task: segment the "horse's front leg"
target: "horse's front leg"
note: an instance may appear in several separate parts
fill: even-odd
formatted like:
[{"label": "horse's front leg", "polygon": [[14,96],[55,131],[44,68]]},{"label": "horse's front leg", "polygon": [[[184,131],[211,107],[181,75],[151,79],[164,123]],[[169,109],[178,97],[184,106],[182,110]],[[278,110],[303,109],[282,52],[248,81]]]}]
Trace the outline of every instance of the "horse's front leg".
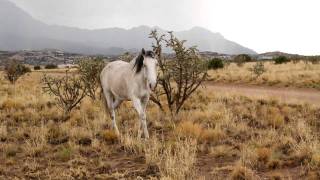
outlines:
[{"label": "horse's front leg", "polygon": [[141,126],[143,129],[144,137],[147,138],[149,138],[149,134],[147,129],[146,116],[145,109],[146,103],[144,99],[140,100],[139,98],[134,98],[133,100],[133,104],[135,108],[139,115],[140,120],[138,134],[139,138],[141,135]]}]

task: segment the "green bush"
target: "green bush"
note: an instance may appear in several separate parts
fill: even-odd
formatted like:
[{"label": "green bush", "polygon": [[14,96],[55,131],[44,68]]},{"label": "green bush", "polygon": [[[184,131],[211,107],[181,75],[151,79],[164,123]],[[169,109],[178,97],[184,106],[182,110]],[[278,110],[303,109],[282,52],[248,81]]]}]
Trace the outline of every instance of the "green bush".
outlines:
[{"label": "green bush", "polygon": [[249,55],[245,54],[241,54],[237,55],[234,59],[234,61],[238,66],[242,66],[243,64],[247,62],[251,62],[252,60],[252,59]]},{"label": "green bush", "polygon": [[38,65],[36,65],[35,67],[34,65],[34,70],[40,70],[42,68]]},{"label": "green bush", "polygon": [[224,64],[222,60],[218,58],[214,58],[210,60],[209,59],[208,65],[208,69],[212,69],[216,70],[214,69],[219,69],[224,67]]},{"label": "green bush", "polygon": [[289,60],[286,56],[279,56],[274,59],[275,64],[281,64],[285,63],[290,62],[290,58]]},{"label": "green bush", "polygon": [[57,65],[53,64],[47,64],[46,66],[45,64],[45,69],[57,69],[59,67]]}]

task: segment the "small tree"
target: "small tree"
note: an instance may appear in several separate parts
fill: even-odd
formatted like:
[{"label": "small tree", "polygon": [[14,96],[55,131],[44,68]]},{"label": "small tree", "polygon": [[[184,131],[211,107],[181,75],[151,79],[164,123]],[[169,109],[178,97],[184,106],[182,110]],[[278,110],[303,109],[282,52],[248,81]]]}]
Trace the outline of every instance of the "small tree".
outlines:
[{"label": "small tree", "polygon": [[70,76],[67,70],[65,76],[61,78],[44,75],[42,78],[43,90],[44,92],[54,96],[57,101],[57,105],[63,110],[65,115],[69,115],[72,109],[76,107],[86,95],[87,91],[86,87],[81,79],[77,77],[74,74]]},{"label": "small tree", "polygon": [[47,64],[46,66],[45,64],[45,69],[56,69],[59,67],[55,64]]},{"label": "small tree", "polygon": [[210,60],[209,59],[208,65],[208,69],[212,69],[216,70],[214,69],[219,69],[224,67],[224,64],[222,60],[218,58],[214,58]]},{"label": "small tree", "polygon": [[29,72],[31,72],[30,68],[22,64],[15,60],[9,60],[5,66],[5,77],[11,82],[9,83],[15,84],[15,83],[18,79],[20,77],[25,74]]},{"label": "small tree", "polygon": [[[184,46],[185,41],[181,41],[174,36],[172,32],[169,32],[169,38],[165,40],[165,35],[158,35],[157,31],[153,30],[150,34],[150,38],[154,39],[153,49],[156,55],[158,56],[159,68],[158,82],[160,86],[158,86],[154,94],[152,95],[151,100],[154,102],[163,110],[163,105],[159,98],[164,94],[171,114],[175,113],[176,115],[180,110],[184,103],[191,95],[201,84],[205,80],[207,76],[207,66],[206,62],[199,57],[197,49],[193,47],[188,48]],[[165,59],[162,55],[162,44],[165,43],[167,47],[170,47],[173,51],[176,56],[172,59]]]},{"label": "small tree", "polygon": [[34,70],[41,70],[41,66],[37,65],[35,67],[34,65]]},{"label": "small tree", "polygon": [[266,73],[266,70],[264,66],[264,63],[260,61],[259,62],[255,62],[257,63],[251,68],[249,68],[249,72],[250,70],[253,74],[257,75],[255,76],[257,77],[261,76],[265,71]]},{"label": "small tree", "polygon": [[242,66],[243,64],[247,62],[251,62],[252,60],[252,59],[249,55],[245,54],[240,54],[234,57],[234,61],[238,66]]},{"label": "small tree", "polygon": [[97,99],[96,98],[96,93],[99,86],[100,74],[105,65],[103,60],[101,59],[103,58],[97,58],[93,60],[83,60],[78,63],[78,69],[80,76],[81,79],[86,87],[87,91],[87,95],[93,100]]},{"label": "small tree", "polygon": [[286,56],[279,56],[275,58],[274,59],[275,64],[281,64],[285,63],[290,62],[290,58],[289,60]]}]

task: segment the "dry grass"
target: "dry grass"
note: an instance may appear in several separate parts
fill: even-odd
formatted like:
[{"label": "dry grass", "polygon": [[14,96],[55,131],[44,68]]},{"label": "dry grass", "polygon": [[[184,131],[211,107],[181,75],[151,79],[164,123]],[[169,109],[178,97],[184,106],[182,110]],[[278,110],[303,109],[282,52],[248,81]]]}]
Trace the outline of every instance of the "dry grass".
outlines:
[{"label": "dry grass", "polygon": [[319,124],[320,113],[319,108],[307,105],[283,104],[271,99],[250,98],[242,96],[232,95],[222,92],[210,92],[205,89],[201,89],[187,102],[180,114],[171,120],[170,115],[163,113],[151,102],[148,106],[148,125],[151,136],[149,140],[137,138],[138,118],[130,103],[123,103],[117,113],[117,121],[121,134],[119,138],[110,128],[110,119],[105,112],[100,101],[94,102],[86,98],[71,114],[70,118],[66,121],[59,109],[56,107],[54,98],[42,93],[40,82],[41,72],[34,72],[19,79],[15,88],[4,80],[0,80],[0,161],[0,179],[26,178],[50,179],[54,177],[60,179],[81,179],[92,178],[103,179],[112,178],[135,179],[139,178],[150,179],[198,179],[202,178],[211,179],[217,178],[224,179],[290,178],[295,179],[312,178],[319,179],[320,163]]},{"label": "dry grass", "polygon": [[297,64],[291,62],[286,64],[275,65],[273,62],[266,62],[265,67],[267,71],[259,77],[256,78],[249,69],[256,63],[247,63],[240,67],[233,63],[223,69],[209,72],[212,81],[216,82],[229,83],[236,83],[253,84],[273,86],[287,87],[291,87],[312,88],[320,89],[320,64],[306,64],[303,62],[295,63]]}]

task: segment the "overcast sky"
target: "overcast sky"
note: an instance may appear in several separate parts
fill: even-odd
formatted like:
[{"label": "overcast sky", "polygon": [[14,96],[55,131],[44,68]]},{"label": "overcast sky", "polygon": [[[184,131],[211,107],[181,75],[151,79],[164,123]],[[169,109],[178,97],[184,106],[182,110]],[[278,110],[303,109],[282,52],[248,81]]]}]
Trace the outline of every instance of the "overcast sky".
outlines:
[{"label": "overcast sky", "polygon": [[157,26],[165,29],[174,31],[190,29],[194,26],[200,26],[208,29],[214,32],[219,32],[228,39],[237,42],[254,50],[260,53],[262,52],[279,50],[284,52],[304,54],[309,55],[320,54],[320,0],[58,0],[11,0],[34,17],[48,24],[64,25],[69,26],[92,29],[115,27],[129,28],[140,25]]}]

